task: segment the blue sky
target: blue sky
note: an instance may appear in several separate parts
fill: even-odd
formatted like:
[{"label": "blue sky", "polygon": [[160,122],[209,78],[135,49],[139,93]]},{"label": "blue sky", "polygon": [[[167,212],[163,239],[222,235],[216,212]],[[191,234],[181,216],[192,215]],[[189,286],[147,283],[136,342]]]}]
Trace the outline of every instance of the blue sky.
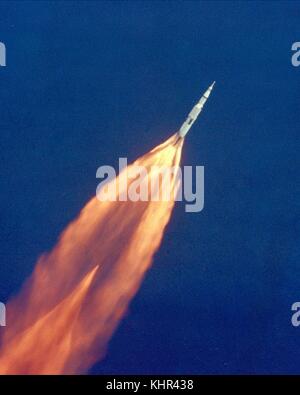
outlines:
[{"label": "blue sky", "polygon": [[0,68],[1,131],[0,138],[1,171],[0,220],[0,300],[5,302],[15,293],[32,270],[38,255],[53,247],[60,233],[95,192],[98,181],[95,177],[96,169],[103,164],[117,166],[119,157],[127,157],[131,161],[164,140],[179,127],[191,107],[213,80],[217,81],[214,92],[184,145],[182,165],[205,165],[205,208],[201,213],[186,214],[182,203],[177,204],[160,249],[140,291],[110,344],[106,358],[91,369],[92,373],[300,373],[300,329],[291,326],[291,304],[300,300],[299,273],[300,194],[299,171],[299,135],[300,69],[291,65],[291,43],[300,40],[300,2],[188,2],[126,2],[66,1],[54,2],[2,1],[0,5],[0,39],[7,47],[7,67]]}]

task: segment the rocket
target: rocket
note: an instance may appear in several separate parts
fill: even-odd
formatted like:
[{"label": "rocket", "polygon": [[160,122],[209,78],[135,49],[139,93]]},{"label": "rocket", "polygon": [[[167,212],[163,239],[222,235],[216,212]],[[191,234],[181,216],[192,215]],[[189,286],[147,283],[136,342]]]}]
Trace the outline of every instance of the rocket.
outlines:
[{"label": "rocket", "polygon": [[194,106],[186,119],[177,133],[177,138],[175,142],[175,144],[182,139],[184,139],[185,135],[186,135],[201,112],[214,86],[215,82],[215,80],[209,87],[203,95],[195,106]]}]

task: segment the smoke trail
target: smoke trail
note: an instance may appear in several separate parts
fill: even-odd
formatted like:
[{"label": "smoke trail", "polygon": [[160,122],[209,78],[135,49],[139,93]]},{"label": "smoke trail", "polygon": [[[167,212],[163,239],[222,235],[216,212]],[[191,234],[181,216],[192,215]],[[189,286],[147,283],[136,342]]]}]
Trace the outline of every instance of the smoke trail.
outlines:
[{"label": "smoke trail", "polygon": [[[8,321],[0,351],[0,374],[71,374],[85,372],[89,367],[103,356],[108,342],[127,308],[130,301],[137,291],[154,255],[160,244],[174,204],[174,199],[167,201],[128,201],[100,202],[94,197],[83,209],[77,219],[68,226],[62,234],[57,244],[51,252],[40,257],[32,274],[19,294],[7,305]],[[146,167],[150,181],[158,175],[151,170],[153,166],[179,166],[182,144],[174,145],[175,136],[171,138],[134,162],[127,170],[136,165]],[[174,193],[177,187],[176,174],[171,178],[171,188]],[[116,180],[120,194],[123,173]],[[164,188],[164,179],[159,187]],[[128,188],[133,181],[128,180]]]}]

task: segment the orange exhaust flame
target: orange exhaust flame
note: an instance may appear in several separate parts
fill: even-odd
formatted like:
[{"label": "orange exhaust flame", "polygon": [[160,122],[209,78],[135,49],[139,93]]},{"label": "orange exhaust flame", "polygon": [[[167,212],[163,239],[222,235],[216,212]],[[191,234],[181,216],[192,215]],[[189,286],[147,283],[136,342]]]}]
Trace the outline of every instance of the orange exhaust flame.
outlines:
[{"label": "orange exhaust flame", "polygon": [[[7,323],[0,351],[0,374],[72,374],[85,372],[104,355],[108,342],[136,292],[152,262],[153,256],[159,247],[174,204],[174,198],[178,185],[175,172],[171,179],[171,199],[167,201],[114,201],[100,202],[96,197],[87,203],[78,217],[63,232],[57,244],[51,252],[40,257],[32,274],[19,294],[7,305]],[[168,166],[177,167],[180,161],[182,142],[174,146],[175,135],[127,167],[127,171],[136,165],[146,167],[148,175],[148,182],[158,177],[152,166],[164,167]],[[116,180],[118,193],[122,192],[124,175],[122,171]],[[167,188],[163,178],[159,184],[160,191]],[[128,189],[135,180],[128,179]]]}]

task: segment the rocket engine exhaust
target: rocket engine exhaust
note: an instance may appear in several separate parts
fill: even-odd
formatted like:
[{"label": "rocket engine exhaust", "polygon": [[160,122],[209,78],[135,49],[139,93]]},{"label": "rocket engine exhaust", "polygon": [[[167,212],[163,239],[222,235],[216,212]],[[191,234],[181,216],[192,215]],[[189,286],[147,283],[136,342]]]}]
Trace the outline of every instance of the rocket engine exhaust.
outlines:
[{"label": "rocket engine exhaust", "polygon": [[[7,317],[8,325],[4,330],[0,351],[0,374],[72,374],[85,372],[105,354],[107,344],[125,313],[131,300],[138,290],[160,244],[174,205],[174,199],[167,201],[115,201],[99,202],[95,196],[86,205],[75,220],[67,226],[52,251],[40,257],[31,276],[26,282],[19,294],[7,304]],[[153,166],[179,166],[182,144],[174,145],[176,134],[165,142],[135,161],[129,168],[135,165],[147,167],[150,180],[158,176],[151,170]],[[177,186],[176,173],[171,180],[171,189],[175,198]],[[122,171],[115,181],[119,185],[123,176]],[[164,189],[164,180],[160,180],[160,187]],[[128,183],[128,187],[135,181],[131,179]]]}]

